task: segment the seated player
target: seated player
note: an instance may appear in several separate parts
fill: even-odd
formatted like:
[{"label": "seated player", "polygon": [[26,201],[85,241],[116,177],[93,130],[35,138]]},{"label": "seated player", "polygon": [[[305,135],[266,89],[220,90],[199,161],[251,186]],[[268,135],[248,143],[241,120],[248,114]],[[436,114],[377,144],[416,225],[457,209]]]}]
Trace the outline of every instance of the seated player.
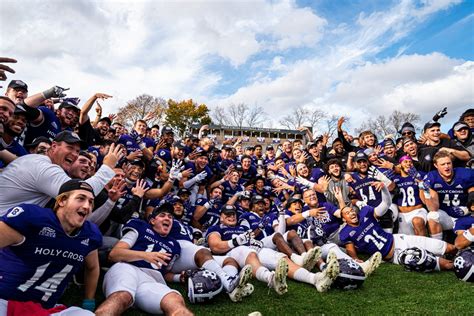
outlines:
[{"label": "seated player", "polygon": [[[339,270],[337,260],[332,260],[323,273],[314,274],[291,261],[285,254],[277,252],[269,248],[263,247],[263,243],[252,238],[252,234],[243,227],[237,225],[236,212],[235,207],[227,205],[222,208],[220,225],[212,226],[207,233],[208,244],[212,252],[216,254],[226,254],[236,259],[241,267],[248,263],[252,266],[254,275],[259,281],[266,282],[280,295],[287,293],[286,275],[298,281],[308,283],[314,285],[319,292],[327,291],[335,278],[337,277]],[[276,270],[271,273],[269,269]],[[323,278],[326,282],[320,282]]]},{"label": "seated player", "polygon": [[[15,308],[24,309],[26,305],[32,313],[44,313],[55,306],[75,273],[84,265],[85,269],[85,295],[84,306],[92,310],[95,306],[94,298],[100,271],[97,250],[101,245],[102,237],[96,225],[84,220],[92,210],[94,198],[93,189],[88,183],[78,180],[69,180],[60,187],[55,206],[53,210],[30,204],[21,204],[11,209],[0,220],[0,315],[7,315]],[[92,315],[93,313],[73,307],[67,309],[62,313],[75,312],[79,315]]]},{"label": "seated player", "polygon": [[188,270],[194,270],[199,268],[203,268],[216,273],[223,285],[231,300],[235,302],[241,301],[242,297],[250,294],[246,286],[252,275],[252,268],[248,265],[244,266],[240,274],[238,272],[238,265],[236,261],[230,257],[222,256],[218,256],[219,263],[213,256],[209,249],[202,246],[195,245],[193,242],[193,231],[192,227],[180,221],[184,213],[183,202],[176,196],[169,198],[168,202],[172,204],[174,217],[172,227],[168,236],[175,239],[179,242],[181,249],[181,256],[177,259],[170,272],[177,274],[175,280],[179,279],[181,272]]},{"label": "seated player", "polygon": [[399,254],[406,249],[413,247],[417,247],[428,251],[432,253],[436,256],[436,270],[449,270],[453,268],[452,261],[439,257],[447,253],[455,254],[456,249],[454,246],[443,241],[421,236],[388,233],[381,228],[378,220],[387,210],[391,202],[390,194],[387,188],[383,187],[381,192],[382,194],[382,202],[377,207],[363,206],[358,215],[354,208],[349,206],[343,208],[341,214],[347,225],[340,230],[340,240],[345,246],[348,255],[356,260],[359,259],[357,253],[362,252],[371,255],[377,252],[382,254],[383,260],[399,264]]},{"label": "seated player", "polygon": [[104,276],[103,287],[106,299],[96,311],[96,315],[120,315],[133,305],[148,313],[155,314],[166,314],[193,315],[186,307],[182,296],[176,291],[169,288],[164,279],[164,275],[170,271],[181,253],[181,247],[177,240],[168,236],[172,228],[173,222],[173,208],[171,204],[165,203],[155,209],[150,216],[149,223],[139,220],[130,220],[123,229],[125,233],[121,240],[115,245],[109,255],[109,259],[115,263]]},{"label": "seated player", "polygon": [[426,192],[425,197],[426,204],[430,212],[427,215],[430,232],[432,237],[438,239],[442,239],[442,231],[453,229],[457,220],[468,215],[469,211],[467,209],[468,194],[474,191],[474,170],[465,168],[453,168],[453,159],[450,153],[444,150],[441,150],[434,155],[433,161],[436,170],[431,171],[424,177],[423,181],[429,188],[425,188]]}]

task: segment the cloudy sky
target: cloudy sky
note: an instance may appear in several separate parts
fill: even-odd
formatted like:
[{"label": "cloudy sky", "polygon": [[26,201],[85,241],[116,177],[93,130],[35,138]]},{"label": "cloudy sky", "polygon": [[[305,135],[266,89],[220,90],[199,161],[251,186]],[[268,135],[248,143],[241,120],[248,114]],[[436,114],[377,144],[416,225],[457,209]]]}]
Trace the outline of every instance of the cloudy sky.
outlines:
[{"label": "cloudy sky", "polygon": [[149,1],[21,0],[0,0],[0,55],[17,58],[15,79],[22,79],[30,85],[30,92],[41,91],[53,85],[71,87],[70,96],[79,96],[84,101],[96,91],[114,95],[113,99],[104,103],[106,113],[113,111],[141,93],[178,100],[192,98],[199,103],[206,103],[210,108],[238,103],[262,106],[268,114],[267,126],[278,126],[278,120],[297,106],[321,109],[331,114],[350,114],[353,128],[371,116],[391,113],[394,109],[419,113],[426,121],[440,108],[447,106],[449,114],[444,122],[452,124],[463,111],[474,104],[474,0],[410,0],[393,1],[383,0],[219,1]]}]

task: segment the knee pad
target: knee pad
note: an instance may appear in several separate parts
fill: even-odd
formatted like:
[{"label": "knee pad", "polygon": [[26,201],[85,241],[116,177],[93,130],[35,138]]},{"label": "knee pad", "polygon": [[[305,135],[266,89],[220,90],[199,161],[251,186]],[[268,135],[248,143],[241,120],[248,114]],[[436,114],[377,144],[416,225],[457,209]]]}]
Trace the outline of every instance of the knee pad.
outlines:
[{"label": "knee pad", "polygon": [[427,216],[427,220],[429,221],[431,220],[437,223],[440,223],[440,216],[438,212],[434,211],[429,211],[431,212],[428,212]]}]

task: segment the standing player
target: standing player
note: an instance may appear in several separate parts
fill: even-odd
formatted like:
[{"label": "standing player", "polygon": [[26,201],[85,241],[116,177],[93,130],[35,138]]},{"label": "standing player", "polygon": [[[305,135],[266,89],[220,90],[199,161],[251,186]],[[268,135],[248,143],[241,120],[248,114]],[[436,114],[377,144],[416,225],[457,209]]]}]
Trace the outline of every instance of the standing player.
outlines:
[{"label": "standing player", "polygon": [[116,262],[105,275],[103,286],[107,299],[97,308],[96,315],[119,315],[123,313],[133,304],[147,313],[156,314],[170,314],[189,315],[193,314],[186,307],[182,296],[176,291],[169,288],[164,279],[164,274],[170,271],[174,263],[179,257],[181,253],[181,248],[177,240],[168,236],[172,228],[173,222],[173,208],[171,204],[165,203],[152,212],[149,223],[139,220],[131,220],[124,228],[124,236],[114,247],[110,253],[109,260]]},{"label": "standing player", "polygon": [[[84,304],[93,310],[95,303],[94,298],[100,271],[97,250],[102,242],[102,237],[97,227],[84,219],[91,213],[94,199],[93,189],[88,183],[78,180],[71,180],[66,182],[60,187],[54,210],[42,208],[32,204],[22,204],[9,210],[0,220],[0,315],[6,315],[10,304],[15,305],[37,303],[42,306],[36,306],[37,310],[53,308],[63,293],[72,277],[84,264],[85,268],[85,299]],[[82,311],[84,315],[89,313]]]}]

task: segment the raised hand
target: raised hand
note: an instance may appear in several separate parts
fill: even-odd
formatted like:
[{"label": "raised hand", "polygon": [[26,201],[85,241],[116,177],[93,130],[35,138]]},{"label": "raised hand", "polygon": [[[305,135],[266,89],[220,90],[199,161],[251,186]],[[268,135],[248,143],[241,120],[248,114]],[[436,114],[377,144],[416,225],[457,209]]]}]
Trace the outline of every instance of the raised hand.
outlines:
[{"label": "raised hand", "polygon": [[103,163],[111,168],[114,168],[118,162],[124,155],[123,150],[122,152],[122,147],[117,145],[114,143],[112,143],[109,149],[108,153],[104,158]]},{"label": "raised hand", "polygon": [[109,199],[115,202],[120,198],[125,195],[127,191],[125,190],[126,186],[126,184],[125,180],[121,179],[115,179],[113,182],[112,188],[108,191],[108,195]]},{"label": "raised hand", "polygon": [[131,190],[133,195],[135,195],[141,198],[143,197],[146,192],[150,188],[146,188],[146,181],[143,179],[139,179],[136,183],[135,188],[134,186]]},{"label": "raised hand", "polygon": [[[15,73],[15,70],[8,66],[3,64],[4,63],[15,63],[18,61],[14,59],[6,57],[0,57],[0,81],[5,81],[7,78],[5,72]],[[1,85],[0,88],[2,87]]]}]

